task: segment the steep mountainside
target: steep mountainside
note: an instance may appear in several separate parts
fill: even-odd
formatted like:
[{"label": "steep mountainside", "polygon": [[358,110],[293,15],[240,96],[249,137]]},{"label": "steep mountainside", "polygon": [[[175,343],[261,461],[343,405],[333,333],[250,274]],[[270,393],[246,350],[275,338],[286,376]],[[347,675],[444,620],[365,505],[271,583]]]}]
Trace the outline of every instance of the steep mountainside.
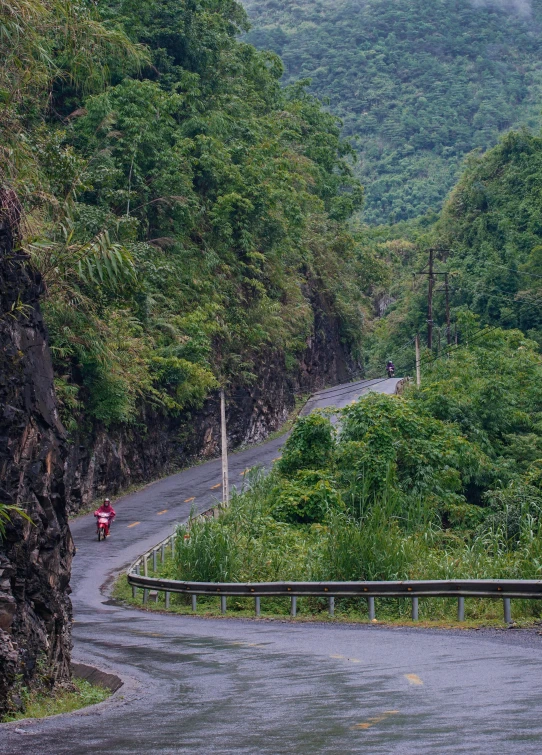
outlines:
[{"label": "steep mountainside", "polygon": [[542,0],[340,0],[331,3],[324,0],[245,0],[253,28],[246,38],[260,48],[274,50],[284,59],[286,83],[310,77],[312,90],[320,97],[329,99],[329,109],[344,121],[344,136],[351,137],[361,160],[357,171],[366,187],[365,219],[369,222],[386,223],[411,218],[438,207],[457,179],[461,161],[469,151],[494,145],[500,132],[519,124],[539,126],[542,101]]},{"label": "steep mountainside", "polygon": [[337,123],[303,87],[281,88],[281,61],[239,39],[249,26],[241,4],[224,0],[179,3],[175,0],[106,0],[78,5],[75,13],[69,0],[30,6],[17,0],[15,17],[0,7],[0,22],[12,31],[13,45],[1,36],[0,89],[7,93],[0,123],[0,139],[14,159],[0,158],[0,183],[18,194],[26,215],[22,243],[44,280],[43,314],[49,333],[60,415],[68,434],[66,493],[72,509],[130,482],[146,480],[199,455],[216,452],[217,388],[226,387],[232,445],[256,438],[277,427],[293,404],[296,390],[309,390],[359,371],[363,323],[372,282],[383,273],[348,230],[348,220],[362,204],[363,192],[348,163],[349,147],[341,139]]},{"label": "steep mountainside", "polygon": [[14,235],[17,231],[20,209],[15,195],[5,191],[0,193],[0,399],[1,413],[0,454],[0,503],[20,506],[30,516],[31,523],[14,514],[0,543],[0,715],[10,704],[18,708],[18,684],[28,685],[38,673],[41,683],[68,680],[71,645],[71,608],[68,592],[73,545],[68,528],[63,480],[63,466],[66,453],[64,431],[59,419],[54,393],[52,364],[38,302],[43,290],[41,278],[29,265],[27,256],[14,251]]},{"label": "steep mountainside", "polygon": [[399,371],[412,372],[414,360],[412,338],[417,331],[426,341],[428,290],[428,249],[433,248],[436,277],[433,300],[433,357],[447,342],[444,273],[448,272],[450,313],[453,335],[457,331],[460,346],[470,341],[479,324],[491,327],[516,328],[542,346],[542,321],[540,305],[542,290],[542,138],[525,131],[507,133],[495,147],[483,155],[470,158],[458,183],[449,196],[437,221],[427,228],[420,223],[375,230],[373,234],[375,244],[394,270],[392,287],[384,286],[380,296],[387,305],[385,317],[374,321],[373,331],[366,348],[372,368],[377,368],[392,353]]}]

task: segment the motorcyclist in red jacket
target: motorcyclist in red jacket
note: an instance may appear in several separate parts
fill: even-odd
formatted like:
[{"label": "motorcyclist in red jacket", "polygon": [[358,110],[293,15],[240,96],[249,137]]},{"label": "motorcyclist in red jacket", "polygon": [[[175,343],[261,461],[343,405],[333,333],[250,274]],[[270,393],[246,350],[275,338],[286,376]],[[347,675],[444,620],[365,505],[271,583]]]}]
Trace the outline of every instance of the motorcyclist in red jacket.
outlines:
[{"label": "motorcyclist in red jacket", "polygon": [[106,498],[101,506],[94,512],[94,516],[97,517],[101,515],[108,517],[108,524],[106,530],[106,536],[108,536],[111,523],[115,517],[116,513],[111,505],[110,499]]}]

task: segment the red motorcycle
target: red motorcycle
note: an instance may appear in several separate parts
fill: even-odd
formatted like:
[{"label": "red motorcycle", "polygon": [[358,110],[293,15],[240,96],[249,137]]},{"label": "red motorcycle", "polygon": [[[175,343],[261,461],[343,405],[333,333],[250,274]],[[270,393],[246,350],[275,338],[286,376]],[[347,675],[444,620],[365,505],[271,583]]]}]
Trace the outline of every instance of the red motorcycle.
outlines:
[{"label": "red motorcycle", "polygon": [[95,515],[97,519],[97,533],[99,541],[104,540],[109,534],[110,522],[112,518],[111,514],[101,513],[96,513]]}]

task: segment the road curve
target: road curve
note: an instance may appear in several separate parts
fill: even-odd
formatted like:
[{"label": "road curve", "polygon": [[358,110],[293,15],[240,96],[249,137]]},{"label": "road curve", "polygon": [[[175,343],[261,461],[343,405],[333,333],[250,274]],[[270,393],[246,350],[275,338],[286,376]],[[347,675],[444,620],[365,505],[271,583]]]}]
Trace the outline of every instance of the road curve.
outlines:
[{"label": "road curve", "polygon": [[[95,539],[93,518],[86,515],[71,526],[77,548],[73,572],[74,658],[120,675],[127,681],[113,700],[78,713],[49,719],[0,726],[0,754],[29,755],[167,753],[277,755],[427,753],[540,754],[542,747],[542,637],[512,629],[468,633],[331,624],[302,624],[283,621],[220,619],[158,615],[116,606],[103,594],[115,574],[170,532],[175,522],[186,518],[192,505],[201,511],[210,507],[220,475],[220,461],[212,461],[165,479],[122,499],[116,506],[118,514],[110,540],[99,544]],[[393,393],[396,380],[382,382],[366,381],[319,393],[315,405],[344,405],[369,389]],[[270,463],[278,454],[285,437],[231,456],[231,477],[235,481],[248,466]]]}]

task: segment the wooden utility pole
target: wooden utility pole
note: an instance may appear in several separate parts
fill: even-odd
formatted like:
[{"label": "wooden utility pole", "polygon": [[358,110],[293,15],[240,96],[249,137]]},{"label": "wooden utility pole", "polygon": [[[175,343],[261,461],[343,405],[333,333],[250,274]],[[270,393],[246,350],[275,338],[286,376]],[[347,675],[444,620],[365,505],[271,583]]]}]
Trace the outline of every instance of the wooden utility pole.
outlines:
[{"label": "wooden utility pole", "polygon": [[434,258],[434,249],[429,249],[428,298],[428,312],[427,321],[428,329],[427,333],[428,349],[432,351],[433,333],[433,298],[434,276],[433,270]]},{"label": "wooden utility pole", "polygon": [[228,506],[229,502],[229,484],[228,465],[227,442],[226,416],[225,395],[224,389],[220,389],[221,431],[221,441],[222,463],[222,502],[224,507]]},{"label": "wooden utility pole", "polygon": [[449,277],[448,273],[445,273],[445,296],[446,318],[447,345],[450,345],[452,338],[451,333],[450,316],[449,293]]},{"label": "wooden utility pole", "polygon": [[421,376],[420,353],[420,343],[419,334],[416,334],[415,342],[416,364],[416,382],[418,388],[421,384]]}]

